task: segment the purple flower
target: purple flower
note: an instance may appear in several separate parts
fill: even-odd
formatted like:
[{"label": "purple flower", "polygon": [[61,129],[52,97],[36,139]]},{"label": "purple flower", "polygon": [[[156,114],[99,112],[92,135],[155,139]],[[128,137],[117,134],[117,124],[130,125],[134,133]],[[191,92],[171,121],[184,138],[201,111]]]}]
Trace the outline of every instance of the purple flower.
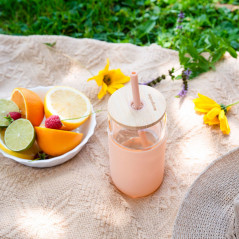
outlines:
[{"label": "purple flower", "polygon": [[140,82],[137,84],[142,85],[148,85],[152,82],[154,81],[152,80],[151,80],[147,82]]},{"label": "purple flower", "polygon": [[185,16],[185,14],[181,11],[178,15],[179,20],[180,19],[183,19]]},{"label": "purple flower", "polygon": [[183,85],[183,87],[181,91],[179,92],[177,96],[178,98],[185,97],[188,91],[189,90],[185,90],[185,85]]},{"label": "purple flower", "polygon": [[192,72],[188,67],[187,70],[183,71],[183,75],[185,75],[188,80]]},{"label": "purple flower", "polygon": [[[177,23],[178,21],[178,23],[182,23],[183,20],[185,16],[185,14],[181,11],[178,15]],[[176,29],[182,29],[182,25],[178,25],[177,27],[176,25]]]}]

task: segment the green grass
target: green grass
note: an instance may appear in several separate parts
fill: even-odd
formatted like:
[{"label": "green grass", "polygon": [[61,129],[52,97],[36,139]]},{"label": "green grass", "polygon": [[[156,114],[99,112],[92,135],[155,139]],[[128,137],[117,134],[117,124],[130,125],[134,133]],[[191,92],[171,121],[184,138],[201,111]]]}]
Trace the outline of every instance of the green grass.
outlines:
[{"label": "green grass", "polygon": [[[239,50],[239,10],[231,12],[225,8],[216,9],[212,0],[208,1],[202,0],[159,0],[125,0],[121,1],[111,0],[91,0],[85,1],[67,0],[0,0],[0,33],[18,35],[44,34],[53,35],[65,35],[80,38],[92,38],[112,42],[128,42],[139,45],[144,45],[156,43],[165,47],[175,49],[179,49],[179,33],[175,28],[177,24],[177,16],[180,11],[184,12],[186,16],[184,20],[183,26],[189,37],[199,42],[202,33],[210,30],[216,35],[221,37],[231,45],[234,49]],[[238,0],[223,2],[238,4]]]}]

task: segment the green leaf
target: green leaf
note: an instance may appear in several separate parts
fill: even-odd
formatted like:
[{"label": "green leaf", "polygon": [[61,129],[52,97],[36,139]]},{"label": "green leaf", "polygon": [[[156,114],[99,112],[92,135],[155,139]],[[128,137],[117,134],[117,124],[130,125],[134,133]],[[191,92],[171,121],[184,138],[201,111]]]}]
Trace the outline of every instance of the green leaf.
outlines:
[{"label": "green leaf", "polygon": [[54,47],[56,44],[56,42],[52,42],[54,43],[43,43],[46,45],[50,47]]},{"label": "green leaf", "polygon": [[137,27],[137,32],[138,30],[139,34],[138,38],[141,38],[150,32],[151,32],[151,30],[155,27],[156,23],[156,21],[148,20],[148,21],[142,24]]},{"label": "green leaf", "polygon": [[164,48],[169,48],[171,46],[171,42],[165,42],[163,45]]},{"label": "green leaf", "polygon": [[220,60],[225,53],[226,50],[223,48],[221,48],[219,49],[212,54],[212,58],[211,62],[214,63]]},{"label": "green leaf", "polygon": [[237,53],[233,48],[229,46],[227,49],[227,50],[232,57],[237,58]]},{"label": "green leaf", "polygon": [[182,79],[182,75],[178,75],[175,79],[178,80],[178,79]]},{"label": "green leaf", "polygon": [[187,52],[194,58],[197,59],[199,56],[198,52],[197,52],[196,48],[191,45],[190,44],[187,48]]},{"label": "green leaf", "polygon": [[4,118],[8,120],[10,124],[14,121],[12,117],[10,115],[5,117]]}]

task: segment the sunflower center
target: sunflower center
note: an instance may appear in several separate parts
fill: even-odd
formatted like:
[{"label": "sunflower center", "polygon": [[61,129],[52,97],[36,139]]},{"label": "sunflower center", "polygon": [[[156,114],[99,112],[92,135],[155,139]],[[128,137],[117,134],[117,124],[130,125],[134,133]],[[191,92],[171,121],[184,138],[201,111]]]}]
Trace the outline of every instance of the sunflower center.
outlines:
[{"label": "sunflower center", "polygon": [[103,81],[106,85],[110,85],[111,81],[110,77],[107,75],[105,75]]}]

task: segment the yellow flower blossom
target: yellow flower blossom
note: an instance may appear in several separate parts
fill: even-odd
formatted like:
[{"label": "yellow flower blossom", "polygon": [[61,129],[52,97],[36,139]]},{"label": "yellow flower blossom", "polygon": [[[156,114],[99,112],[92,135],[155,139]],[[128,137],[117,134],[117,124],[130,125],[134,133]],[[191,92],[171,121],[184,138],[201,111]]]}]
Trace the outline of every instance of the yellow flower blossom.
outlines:
[{"label": "yellow flower blossom", "polygon": [[195,110],[197,111],[205,114],[203,120],[204,118],[204,123],[210,125],[216,125],[220,124],[220,128],[221,130],[224,134],[228,134],[230,133],[230,129],[226,115],[226,113],[230,110],[231,106],[232,106],[239,103],[239,101],[230,105],[226,106],[222,104],[221,105],[217,103],[213,100],[208,97],[198,93],[199,98],[194,99],[193,101],[195,105]]},{"label": "yellow flower blossom", "polygon": [[193,101],[195,105],[195,110],[202,113],[206,113],[210,111],[213,108],[219,106],[220,108],[220,105],[218,104],[213,100],[208,97],[203,95],[199,93],[198,94],[199,98],[194,99]]},{"label": "yellow flower blossom", "polygon": [[130,79],[131,78],[127,76],[122,73],[120,69],[109,70],[109,59],[107,59],[107,63],[104,69],[100,71],[99,71],[98,75],[92,77],[88,79],[88,81],[93,80],[95,80],[98,86],[101,86],[101,89],[99,93],[98,94],[98,98],[100,99],[104,97],[107,92],[111,94],[112,94],[118,89],[124,86],[124,83],[128,82]]}]

